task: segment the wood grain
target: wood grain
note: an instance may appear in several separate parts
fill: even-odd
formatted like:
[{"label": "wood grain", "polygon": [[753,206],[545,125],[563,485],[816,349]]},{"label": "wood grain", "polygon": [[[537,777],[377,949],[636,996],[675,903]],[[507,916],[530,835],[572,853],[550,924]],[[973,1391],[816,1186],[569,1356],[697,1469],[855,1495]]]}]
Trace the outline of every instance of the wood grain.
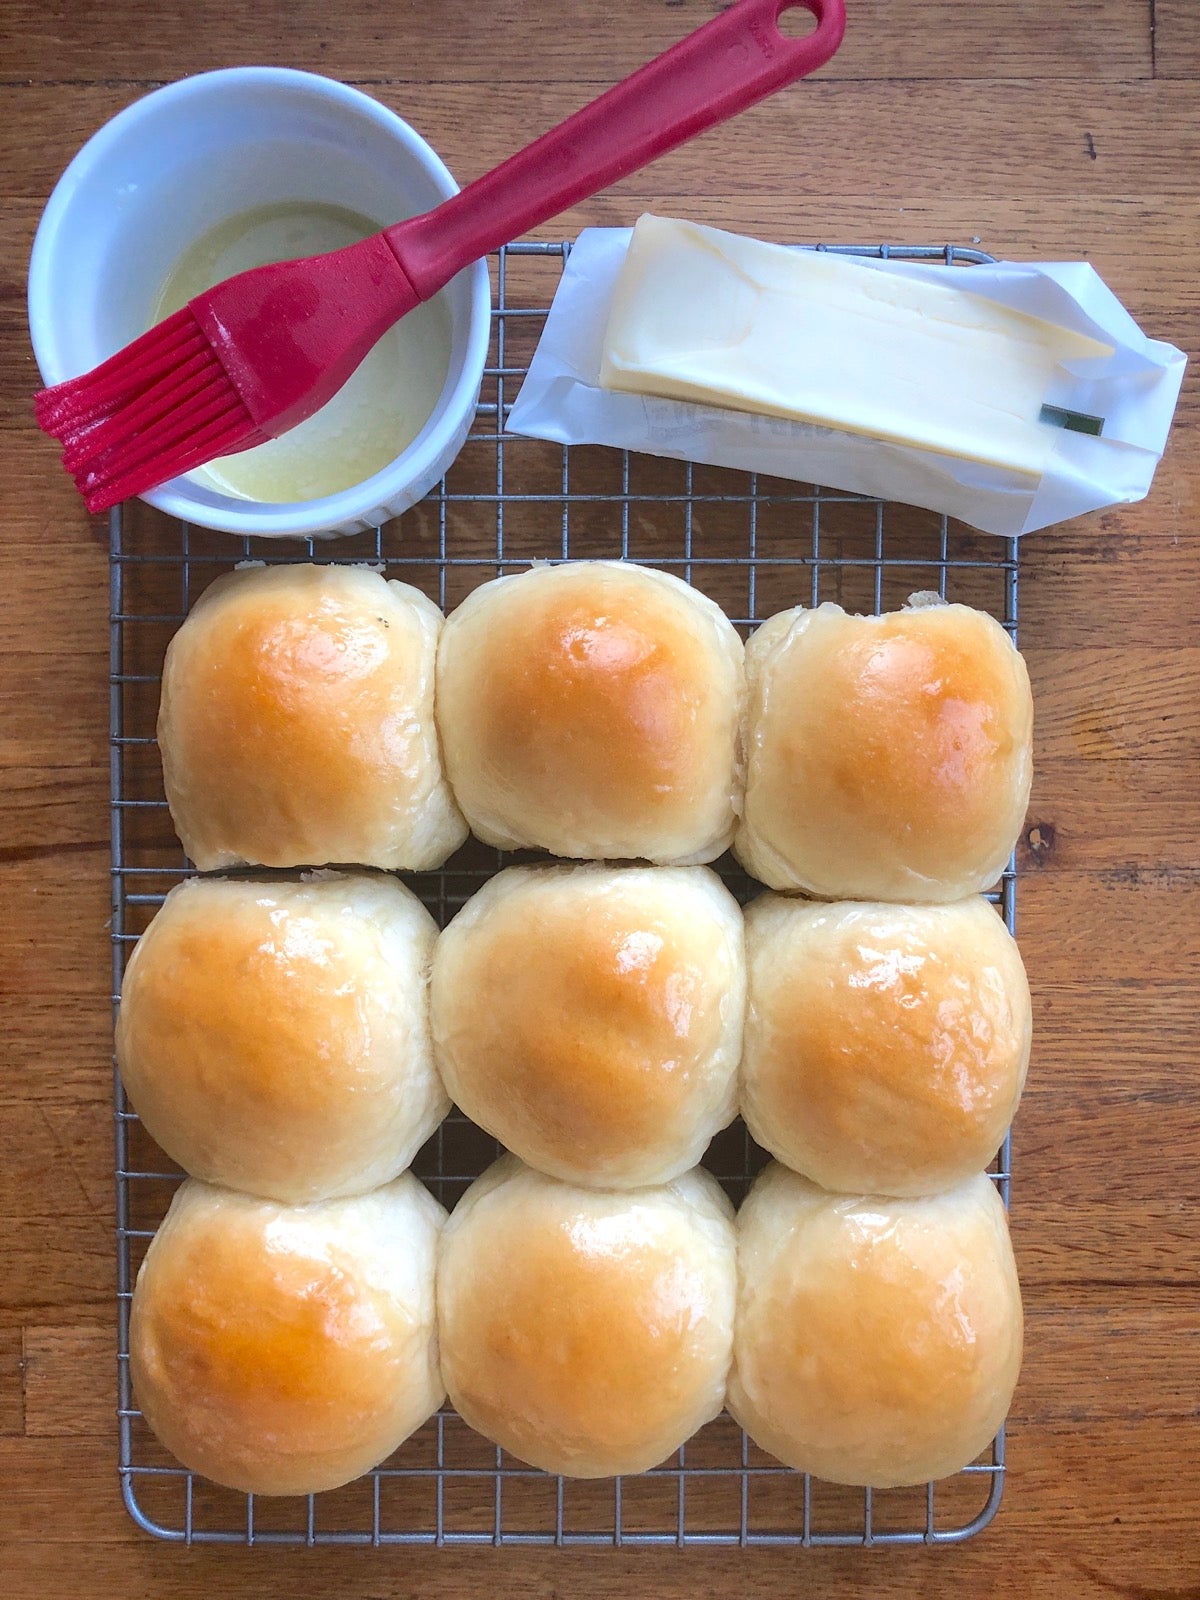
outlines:
[{"label": "wood grain", "polygon": [[[1193,175],[1200,147],[1192,87],[1187,81],[1145,79],[1108,84],[1101,96],[1088,81],[1064,80],[1049,88],[1033,80],[996,79],[981,83],[941,78],[924,84],[902,81],[809,82],[787,97],[764,102],[617,184],[574,214],[541,230],[544,237],[568,236],[585,220],[603,223],[630,217],[634,202],[662,207],[673,200],[767,193],[788,201],[783,238],[828,237],[826,200],[873,202],[889,221],[917,197],[931,197],[929,171],[936,166],[938,200],[979,201],[980,193],[1065,202],[1151,197],[1150,202],[1195,205]],[[447,81],[421,86],[419,103],[395,85],[372,86],[376,97],[415,122],[462,182],[483,170],[498,151],[507,153],[572,109],[561,86],[498,82],[482,97],[475,86]],[[12,113],[0,131],[0,164],[16,197],[43,198],[80,142],[138,95],[129,86],[87,84],[62,97],[22,84],[5,91]],[[1110,221],[1093,221],[1090,253],[1101,249]],[[830,182],[827,152],[837,152],[837,182]]]},{"label": "wood grain", "polygon": [[[24,273],[40,206],[71,154],[103,121],[154,83],[206,68],[269,59],[363,82],[430,136],[461,178],[472,175],[717,9],[719,0],[567,0],[550,19],[543,0],[499,0],[484,13],[468,0],[198,1],[187,9],[135,0],[9,0],[0,17],[0,439],[6,507],[0,550],[0,1040],[0,1590],[13,1600],[148,1594],[169,1597],[419,1594],[437,1600],[504,1588],[532,1596],[807,1595],[941,1600],[973,1593],[1037,1600],[1194,1600],[1200,1592],[1200,1058],[1195,1017],[1200,954],[1200,375],[1188,373],[1173,439],[1149,499],[1032,536],[1022,543],[1022,631],[1037,694],[1037,778],[1021,855],[1020,934],[1034,995],[1038,1038],[1015,1138],[1014,1238],[1028,1301],[1027,1360],[1014,1408],[1004,1509],[989,1533],[960,1549],[904,1552],[409,1552],[174,1549],[138,1535],[121,1507],[115,1475],[107,730],[106,526],[87,519],[28,415],[35,375],[24,322]],[[1200,351],[1200,290],[1193,260],[1200,223],[1200,6],[1186,0],[854,0],[847,47],[819,77],[634,177],[544,231],[551,238],[653,207],[783,239],[953,240],[1015,257],[1090,259],[1152,334]]]},{"label": "wood grain", "polygon": [[23,1337],[24,1380],[24,1432],[29,1438],[96,1437],[110,1430],[114,1363],[112,1332],[106,1324],[89,1327],[74,1323],[64,1326],[31,1326]]},{"label": "wood grain", "polygon": [[23,1334],[20,1328],[0,1328],[0,1436],[22,1436],[25,1431],[23,1345]]},{"label": "wood grain", "polygon": [[[484,12],[469,0],[413,0],[400,11],[388,0],[362,0],[333,10],[321,0],[266,0],[236,13],[222,0],[198,0],[186,8],[123,0],[118,21],[108,0],[8,0],[0,41],[4,79],[40,78],[51,62],[62,84],[109,80],[148,85],[178,75],[183,60],[190,71],[269,62],[377,84],[425,84],[440,79],[484,84],[553,82],[599,89],[629,72],[720,10],[720,0],[627,0],[623,6],[606,8],[570,0],[550,27],[543,0],[498,0]],[[845,46],[823,75],[840,78],[937,78],[952,58],[962,78],[997,77],[1126,79],[1151,73],[1150,9],[1146,3],[1098,4],[1093,0],[1058,0],[1052,9],[1030,0],[852,0],[852,25]],[[561,115],[588,97],[581,93],[563,100]]]},{"label": "wood grain", "polygon": [[1200,12],[1192,0],[1156,0],[1153,12],[1155,23],[1154,68],[1156,76],[1195,80],[1200,74]]}]

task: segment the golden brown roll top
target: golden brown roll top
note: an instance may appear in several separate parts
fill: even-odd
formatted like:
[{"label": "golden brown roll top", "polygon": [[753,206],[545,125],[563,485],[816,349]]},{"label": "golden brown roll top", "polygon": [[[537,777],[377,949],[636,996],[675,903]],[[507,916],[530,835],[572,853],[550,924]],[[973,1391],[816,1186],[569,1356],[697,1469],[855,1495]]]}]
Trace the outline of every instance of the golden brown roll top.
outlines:
[{"label": "golden brown roll top", "polygon": [[506,1155],[470,1188],[455,1210],[443,1236],[438,1282],[438,1304],[443,1373],[452,1402],[468,1424],[527,1463],[571,1477],[598,1477],[644,1470],[663,1460],[723,1407],[737,1290],[732,1209],[711,1177],[697,1168],[668,1185],[624,1193],[582,1189],[542,1175]]},{"label": "golden brown roll top", "polygon": [[345,1483],[379,1463],[436,1410],[444,1394],[438,1367],[434,1293],[435,1251],[445,1212],[410,1174],[368,1195],[294,1209],[187,1180],[151,1244],[136,1281],[130,1325],[130,1361],[135,1399],[156,1436],[185,1466],[231,1488],[268,1495],[311,1493]]},{"label": "golden brown roll top", "polygon": [[894,1199],[832,1194],[776,1163],[761,1174],[738,1215],[740,1298],[728,1408],[755,1441],[786,1464],[830,1481],[883,1488],[917,1483],[955,1473],[986,1449],[1007,1413],[1020,1368],[1023,1324],[1020,1293],[1003,1204],[988,1177],[979,1174],[947,1193],[932,1198]]},{"label": "golden brown roll top", "polygon": [[541,567],[483,585],[458,607],[447,623],[439,653],[439,723],[448,772],[459,804],[476,836],[501,848],[538,847],[566,857],[641,858],[665,864],[704,862],[719,856],[732,839],[741,786],[741,726],[744,698],[743,646],[727,617],[710,599],[673,576],[623,562],[583,562]]},{"label": "golden brown roll top", "polygon": [[753,1136],[777,1158],[831,1190],[919,1196],[952,1186],[984,1168],[1000,1144],[1017,1107],[1029,1059],[1032,1023],[1028,985],[1017,946],[991,905],[980,897],[944,906],[902,906],[873,903],[812,904],[767,894],[749,907],[746,920],[749,997],[742,1075],[742,1111]]},{"label": "golden brown roll top", "polygon": [[437,925],[415,896],[393,878],[330,872],[293,882],[191,879],[173,889],[137,945],[126,969],[117,1026],[117,1055],[126,1092],[148,1130],[169,1155],[195,1177],[291,1203],[368,1190],[404,1169],[450,1107],[433,1064],[426,991]]},{"label": "golden brown roll top", "polygon": [[158,729],[167,799],[184,849],[203,870],[244,863],[274,866],[345,864],[417,869],[440,865],[467,834],[442,773],[434,716],[435,658],[442,617],[436,606],[417,590],[362,567],[289,565],[244,568],[220,578],[202,596],[169,645],[164,665]]},{"label": "golden brown roll top", "polygon": [[433,1027],[438,1064],[450,1095],[465,1113],[532,1166],[570,1181],[620,1187],[666,1181],[696,1164],[714,1133],[734,1118],[745,991],[742,918],[737,904],[715,875],[705,868],[588,867],[510,868],[485,885],[447,927],[438,942],[431,990]]},{"label": "golden brown roll top", "polygon": [[906,610],[877,617],[848,616],[835,604],[780,613],[753,635],[746,651],[750,695],[746,800],[735,849],[747,870],[774,889],[803,890],[820,897],[942,902],[961,898],[994,884],[1007,862],[1024,820],[1031,780],[1032,701],[1024,662],[999,624],[982,612],[916,595]]}]

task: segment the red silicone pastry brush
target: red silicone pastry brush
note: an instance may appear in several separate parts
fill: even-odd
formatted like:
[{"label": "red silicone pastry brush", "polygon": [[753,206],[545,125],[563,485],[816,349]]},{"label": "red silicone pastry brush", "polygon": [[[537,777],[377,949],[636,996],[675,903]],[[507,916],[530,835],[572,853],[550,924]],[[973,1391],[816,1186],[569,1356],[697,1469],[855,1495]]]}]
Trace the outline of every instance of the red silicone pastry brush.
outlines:
[{"label": "red silicone pastry brush", "polygon": [[[63,459],[91,511],[99,511],[214,459],[263,443],[302,422],[335,394],[388,327],[444,286],[462,268],[823,64],[839,47],[845,26],[844,0],[738,0],[735,4],[450,200],[432,210],[330,254],[254,268],[212,288],[90,372],[40,392],[34,402],[38,425],[63,443]],[[778,28],[779,15],[796,4],[813,13],[817,26],[803,38],[786,38]]]}]

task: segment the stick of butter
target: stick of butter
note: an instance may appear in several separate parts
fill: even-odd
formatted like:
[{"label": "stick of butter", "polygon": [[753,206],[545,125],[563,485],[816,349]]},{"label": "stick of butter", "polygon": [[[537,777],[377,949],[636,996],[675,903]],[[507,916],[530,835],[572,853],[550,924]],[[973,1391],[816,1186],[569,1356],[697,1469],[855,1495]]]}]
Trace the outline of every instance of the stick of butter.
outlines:
[{"label": "stick of butter", "polygon": [[645,215],[638,220],[613,293],[599,376],[603,388],[691,401],[817,424],[1040,476],[1061,432],[1039,417],[1052,378],[1063,363],[1111,356],[1112,347],[956,287],[879,273],[846,256],[785,248],[697,224]]}]

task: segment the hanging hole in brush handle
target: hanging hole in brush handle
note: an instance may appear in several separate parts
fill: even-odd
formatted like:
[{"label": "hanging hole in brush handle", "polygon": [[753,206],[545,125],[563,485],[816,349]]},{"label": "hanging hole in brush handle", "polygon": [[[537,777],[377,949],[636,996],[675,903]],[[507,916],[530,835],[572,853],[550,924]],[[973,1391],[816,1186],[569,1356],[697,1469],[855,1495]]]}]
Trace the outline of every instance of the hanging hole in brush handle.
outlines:
[{"label": "hanging hole in brush handle", "polygon": [[794,8],[787,0],[740,0],[432,212],[387,229],[385,235],[420,298],[427,299],[462,268],[824,64],[840,46],[845,26],[844,0],[794,0],[816,19],[812,31],[799,38],[785,37],[778,26],[781,13]]},{"label": "hanging hole in brush handle", "polygon": [[798,40],[810,37],[819,26],[819,19],[815,11],[806,4],[804,0],[782,0],[776,19],[776,25],[784,40]]}]

